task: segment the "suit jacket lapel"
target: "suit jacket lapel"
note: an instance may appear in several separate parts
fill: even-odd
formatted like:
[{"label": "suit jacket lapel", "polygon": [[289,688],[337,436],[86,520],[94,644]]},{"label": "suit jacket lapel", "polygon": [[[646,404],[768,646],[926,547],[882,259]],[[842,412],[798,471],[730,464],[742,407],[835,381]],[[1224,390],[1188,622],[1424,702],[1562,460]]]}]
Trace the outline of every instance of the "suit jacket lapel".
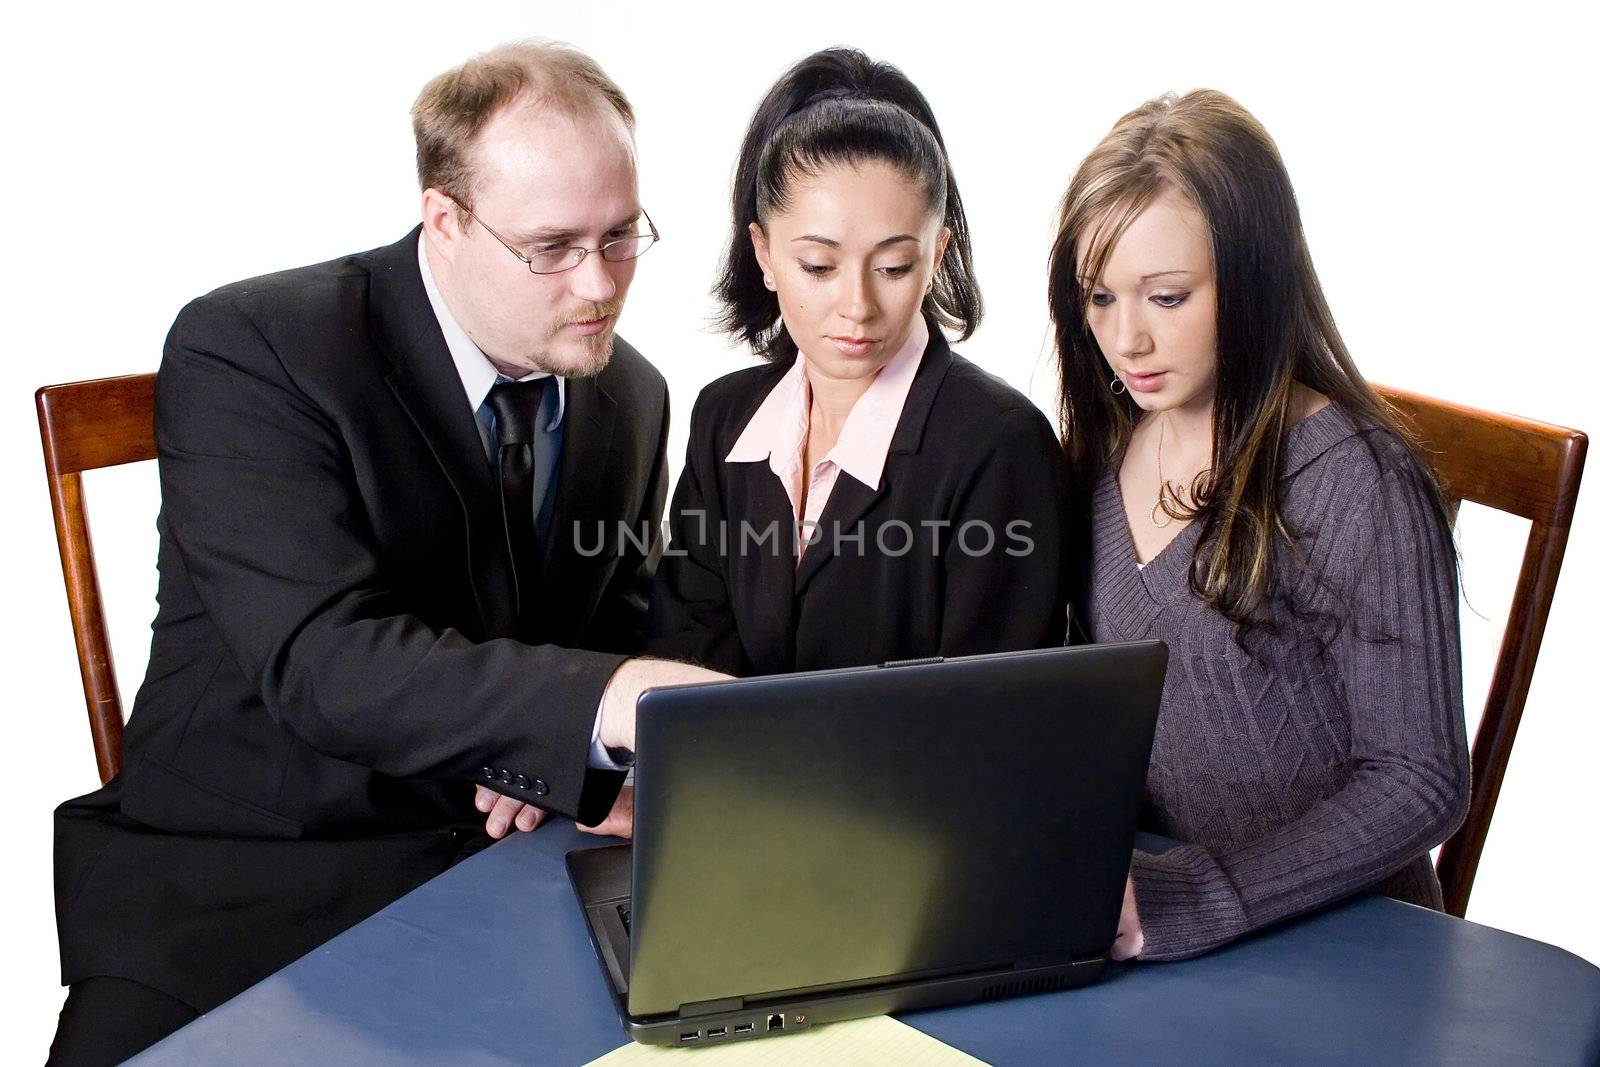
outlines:
[{"label": "suit jacket lapel", "polygon": [[[807,548],[795,571],[794,592],[801,596],[824,564],[836,556],[836,549],[842,548],[848,553],[867,552],[872,533],[857,528],[868,509],[888,489],[889,473],[887,466],[877,488],[872,488],[841,471],[830,494],[813,535],[818,540]],[[854,539],[859,532],[864,539],[858,544]]]},{"label": "suit jacket lapel", "polygon": [[873,533],[863,530],[866,539],[858,549],[855,541],[844,542],[842,537],[852,537],[858,532],[856,528],[875,501],[887,492],[895,472],[894,455],[915,453],[919,450],[931,409],[952,360],[951,351],[938,325],[930,322],[928,343],[900,416],[889,450],[890,462],[886,463],[876,490],[841,472],[819,520],[819,541],[806,549],[794,576],[795,596],[802,595],[818,573],[836,554],[835,549],[843,547],[846,552],[869,552]]},{"label": "suit jacket lapel", "polygon": [[400,242],[372,253],[367,262],[371,272],[369,317],[373,336],[393,365],[386,382],[425,440],[460,500],[467,522],[469,578],[487,634],[508,634],[515,628],[512,575],[498,498],[474,417],[464,394],[460,378],[426,294],[416,261],[420,226]]},{"label": "suit jacket lapel", "polygon": [[[790,502],[782,483],[765,462],[723,463],[726,486],[727,563],[734,576],[728,584],[740,598],[735,606],[741,638],[751,661],[783,670],[792,669],[794,653],[795,529]],[[708,529],[707,536],[716,545],[722,532]],[[772,520],[776,520],[776,538],[767,536]]]}]

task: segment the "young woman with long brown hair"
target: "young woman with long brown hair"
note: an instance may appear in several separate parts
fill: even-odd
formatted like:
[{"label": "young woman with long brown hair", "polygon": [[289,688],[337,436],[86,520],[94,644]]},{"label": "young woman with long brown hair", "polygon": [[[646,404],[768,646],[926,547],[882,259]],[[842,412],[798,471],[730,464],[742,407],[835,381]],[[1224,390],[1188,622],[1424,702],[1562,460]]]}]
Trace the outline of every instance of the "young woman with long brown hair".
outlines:
[{"label": "young woman with long brown hair", "polygon": [[1172,653],[1147,786],[1148,828],[1181,842],[1170,852],[1135,852],[1115,954],[1165,960],[1199,954],[1249,931],[1366,888],[1437,909],[1441,894],[1428,855],[1464,818],[1469,770],[1461,703],[1455,562],[1442,495],[1401,427],[1356,369],[1336,329],[1312,266],[1288,176],[1273,141],[1253,117],[1221,92],[1199,91],[1152,100],[1122,118],[1079,168],[1065,197],[1049,275],[1060,367],[1064,439],[1077,499],[1091,500],[1082,621],[1092,640],[1161,638]]}]

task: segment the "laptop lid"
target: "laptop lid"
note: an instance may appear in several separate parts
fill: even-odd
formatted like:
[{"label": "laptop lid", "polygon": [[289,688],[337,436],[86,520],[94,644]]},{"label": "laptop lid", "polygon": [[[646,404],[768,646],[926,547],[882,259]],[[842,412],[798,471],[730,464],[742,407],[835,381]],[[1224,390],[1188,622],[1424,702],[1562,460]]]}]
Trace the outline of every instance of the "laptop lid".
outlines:
[{"label": "laptop lid", "polygon": [[1106,951],[1114,937],[1163,681],[1167,649],[1159,641],[1033,651],[789,675],[649,691],[639,699],[628,1013],[637,1019],[733,998],[759,1002],[794,994],[1017,966],[1040,966]]}]

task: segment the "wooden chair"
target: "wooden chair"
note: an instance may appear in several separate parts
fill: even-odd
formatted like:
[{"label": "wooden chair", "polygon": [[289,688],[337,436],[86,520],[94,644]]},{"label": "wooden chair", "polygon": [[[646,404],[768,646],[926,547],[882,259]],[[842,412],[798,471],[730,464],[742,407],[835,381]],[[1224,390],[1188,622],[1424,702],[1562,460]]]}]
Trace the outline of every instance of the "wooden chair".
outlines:
[{"label": "wooden chair", "polygon": [[154,373],[43,387],[36,392],[36,403],[55,526],[98,769],[103,784],[121,770],[123,717],[89,530],[81,476],[83,471],[155,458],[153,403]]},{"label": "wooden chair", "polygon": [[1482,718],[1471,747],[1472,781],[1469,813],[1463,826],[1442,846],[1437,866],[1447,910],[1460,918],[1465,911],[1526,699],[1560,570],[1578,492],[1588,440],[1581,432],[1517,417],[1478,410],[1379,385],[1378,391],[1420,439],[1450,503],[1452,518],[1462,499],[1531,520],[1531,528]]}]

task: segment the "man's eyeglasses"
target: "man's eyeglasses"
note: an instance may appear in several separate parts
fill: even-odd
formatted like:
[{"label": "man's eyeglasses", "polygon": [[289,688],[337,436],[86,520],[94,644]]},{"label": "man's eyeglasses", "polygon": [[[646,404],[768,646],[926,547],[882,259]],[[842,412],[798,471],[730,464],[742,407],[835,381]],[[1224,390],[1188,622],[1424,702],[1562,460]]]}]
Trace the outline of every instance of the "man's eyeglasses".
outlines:
[{"label": "man's eyeglasses", "polygon": [[540,249],[529,254],[521,252],[465,205],[456,200],[457,205],[467,217],[477,219],[478,223],[513,255],[526,264],[530,272],[541,276],[565,272],[577,267],[590,252],[598,252],[605,261],[616,263],[636,259],[660,239],[659,233],[647,213],[641,209],[641,218],[649,228],[649,233],[634,233],[609,240],[594,248],[565,245]]}]

